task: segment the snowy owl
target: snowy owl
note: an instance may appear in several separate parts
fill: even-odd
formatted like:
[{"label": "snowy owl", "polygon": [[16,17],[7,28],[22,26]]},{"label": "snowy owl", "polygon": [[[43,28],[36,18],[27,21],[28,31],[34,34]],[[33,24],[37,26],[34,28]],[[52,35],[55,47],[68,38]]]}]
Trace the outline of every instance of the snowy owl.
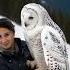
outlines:
[{"label": "snowy owl", "polygon": [[32,55],[35,59],[39,67],[37,70],[69,70],[68,67],[68,56],[66,50],[66,40],[64,35],[62,31],[59,27],[51,18],[46,10],[47,9],[44,9],[41,5],[33,3],[31,3],[26,5],[22,8],[21,13],[21,22],[22,26],[26,32],[26,34],[24,35],[28,46],[30,50]]},{"label": "snowy owl", "polygon": [[[22,39],[20,40],[25,40],[24,35],[24,31],[20,25],[19,25],[15,22],[9,19],[9,20],[10,20],[15,27],[14,26],[15,30],[15,37]],[[7,18],[8,19],[7,17],[0,15],[0,19],[5,18]]]}]

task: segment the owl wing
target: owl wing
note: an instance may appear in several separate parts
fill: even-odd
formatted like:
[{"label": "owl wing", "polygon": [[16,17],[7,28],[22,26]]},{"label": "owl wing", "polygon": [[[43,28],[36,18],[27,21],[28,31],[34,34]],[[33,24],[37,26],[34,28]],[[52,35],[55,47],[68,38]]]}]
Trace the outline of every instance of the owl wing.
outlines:
[{"label": "owl wing", "polygon": [[42,31],[41,36],[41,40],[44,53],[45,60],[47,65],[48,65],[49,69],[56,70],[68,70],[67,67],[68,62],[67,61],[67,56],[65,43],[58,31],[53,28],[50,26],[45,26]]},{"label": "owl wing", "polygon": [[68,56],[69,68],[69,70],[70,70],[70,44],[67,43],[66,47]]}]

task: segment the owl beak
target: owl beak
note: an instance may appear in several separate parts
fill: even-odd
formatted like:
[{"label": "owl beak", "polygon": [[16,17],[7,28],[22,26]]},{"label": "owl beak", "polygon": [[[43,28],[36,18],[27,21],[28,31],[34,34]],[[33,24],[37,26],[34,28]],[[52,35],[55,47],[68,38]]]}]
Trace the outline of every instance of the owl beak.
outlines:
[{"label": "owl beak", "polygon": [[25,24],[24,22],[26,28],[28,25],[25,21]]}]

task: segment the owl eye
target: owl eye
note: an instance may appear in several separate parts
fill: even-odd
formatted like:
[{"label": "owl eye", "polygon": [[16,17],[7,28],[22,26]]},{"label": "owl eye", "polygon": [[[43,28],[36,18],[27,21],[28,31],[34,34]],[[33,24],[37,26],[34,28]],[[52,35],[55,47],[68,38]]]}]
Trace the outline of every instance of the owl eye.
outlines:
[{"label": "owl eye", "polygon": [[29,19],[33,19],[34,18],[30,16]]}]

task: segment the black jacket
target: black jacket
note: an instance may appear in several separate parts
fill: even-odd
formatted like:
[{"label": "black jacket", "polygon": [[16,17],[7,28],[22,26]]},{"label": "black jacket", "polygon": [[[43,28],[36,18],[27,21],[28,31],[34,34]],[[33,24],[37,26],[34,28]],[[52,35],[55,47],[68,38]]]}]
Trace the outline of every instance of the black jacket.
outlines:
[{"label": "black jacket", "polygon": [[29,51],[25,41],[21,41],[21,40],[16,38],[15,40],[18,46],[19,50],[19,52],[17,53],[14,52],[14,54],[9,53],[9,54],[4,53],[0,53],[0,70],[29,70],[26,64],[27,59],[28,60],[32,60],[32,58]]}]

